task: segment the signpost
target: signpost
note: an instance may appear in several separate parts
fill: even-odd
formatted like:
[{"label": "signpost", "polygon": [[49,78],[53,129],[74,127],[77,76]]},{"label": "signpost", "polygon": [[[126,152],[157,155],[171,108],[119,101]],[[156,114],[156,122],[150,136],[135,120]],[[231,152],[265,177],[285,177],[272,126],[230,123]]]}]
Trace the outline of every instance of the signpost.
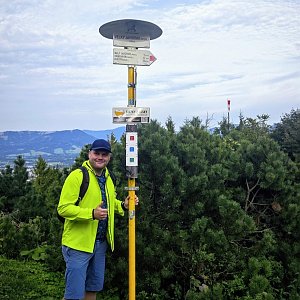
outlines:
[{"label": "signpost", "polygon": [[149,123],[150,119],[150,108],[146,107],[136,107],[136,66],[149,66],[157,60],[154,55],[148,50],[138,50],[138,48],[150,48],[150,41],[161,36],[162,32],[161,28],[152,23],[144,21],[132,19],[123,19],[106,23],[99,28],[100,34],[106,38],[113,39],[113,46],[118,47],[125,47],[123,48],[113,48],[113,64],[128,65],[128,103],[127,107],[119,107],[113,108],[112,113],[113,123],[126,123],[126,172],[128,179],[128,186],[126,189],[130,197],[129,204],[128,218],[129,226],[129,300],[136,300],[135,261],[135,193],[138,189],[135,184],[135,180],[138,176],[138,144],[137,123]]}]

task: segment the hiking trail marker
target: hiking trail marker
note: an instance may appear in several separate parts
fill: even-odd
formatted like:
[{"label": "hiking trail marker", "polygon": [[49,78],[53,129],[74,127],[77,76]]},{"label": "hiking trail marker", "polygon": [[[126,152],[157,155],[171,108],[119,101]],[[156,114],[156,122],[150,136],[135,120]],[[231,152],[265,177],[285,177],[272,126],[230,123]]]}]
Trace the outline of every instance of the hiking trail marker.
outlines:
[{"label": "hiking trail marker", "polygon": [[150,66],[155,60],[156,62],[156,57],[148,50],[125,49],[116,48],[114,48],[113,51],[113,63],[116,64],[131,65],[146,66]]},{"label": "hiking trail marker", "polygon": [[156,61],[156,57],[148,50],[140,50],[137,48],[150,48],[150,41],[161,36],[162,32],[160,27],[150,22],[132,19],[122,19],[103,24],[99,29],[100,34],[104,37],[113,40],[113,47],[125,47],[123,48],[113,48],[113,64],[128,65],[128,103],[127,107],[117,107],[113,108],[112,113],[113,123],[126,123],[126,171],[128,179],[128,186],[126,189],[130,197],[129,204],[128,218],[129,222],[129,300],[136,300],[135,249],[135,193],[138,189],[135,184],[135,180],[138,176],[138,142],[137,123],[150,123],[150,108],[146,107],[136,107],[136,81],[137,75],[136,66],[149,66]]}]

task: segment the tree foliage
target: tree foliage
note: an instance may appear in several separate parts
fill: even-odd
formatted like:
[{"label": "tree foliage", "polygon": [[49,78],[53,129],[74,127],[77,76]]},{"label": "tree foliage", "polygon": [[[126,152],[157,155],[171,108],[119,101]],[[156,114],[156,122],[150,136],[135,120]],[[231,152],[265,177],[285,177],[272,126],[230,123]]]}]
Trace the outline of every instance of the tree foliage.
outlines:
[{"label": "tree foliage", "polygon": [[[287,138],[283,147],[278,124],[275,131],[267,125],[268,115],[262,115],[254,119],[241,117],[239,126],[223,124],[213,135],[207,131],[207,126],[197,117],[186,121],[177,133],[170,117],[164,127],[156,121],[138,126],[139,146],[139,175],[138,179],[140,204],[136,212],[136,255],[137,299],[182,299],[186,300],[209,299],[300,299],[300,179],[300,172],[295,144],[290,152]],[[50,167],[42,158],[38,159],[33,171],[34,176],[29,180],[24,161],[18,157],[13,168],[7,166],[0,174],[0,254],[12,259],[33,259],[43,263],[50,270],[62,271],[64,267],[60,250],[60,238],[62,227],[56,217],[55,208],[58,202],[60,190],[69,170]],[[108,254],[105,290],[100,296],[105,299],[127,299],[128,289],[128,261],[127,218],[116,218],[116,251]],[[119,142],[111,135],[113,154],[110,167],[117,178],[117,190],[120,200],[126,195],[124,188],[128,182],[125,173],[125,137]],[[79,166],[87,157],[89,146],[85,145],[71,169]],[[294,111],[285,118],[292,118],[294,124]],[[283,119],[282,125],[286,126],[287,119]]]},{"label": "tree foliage", "polygon": [[282,118],[280,123],[275,124],[274,128],[272,132],[272,136],[279,144],[285,152],[287,152],[290,157],[294,160],[300,162],[300,109],[293,110],[290,113],[284,114]]}]

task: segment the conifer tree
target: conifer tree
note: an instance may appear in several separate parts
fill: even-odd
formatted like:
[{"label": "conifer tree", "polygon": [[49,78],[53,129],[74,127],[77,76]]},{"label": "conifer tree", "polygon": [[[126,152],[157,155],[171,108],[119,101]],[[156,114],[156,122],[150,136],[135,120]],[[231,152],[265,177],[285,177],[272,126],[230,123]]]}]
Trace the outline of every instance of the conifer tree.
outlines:
[{"label": "conifer tree", "polygon": [[282,118],[281,117],[281,122],[275,124],[274,128],[272,131],[272,137],[279,143],[283,150],[287,152],[290,157],[300,163],[300,109],[294,109],[289,113],[284,114]]}]

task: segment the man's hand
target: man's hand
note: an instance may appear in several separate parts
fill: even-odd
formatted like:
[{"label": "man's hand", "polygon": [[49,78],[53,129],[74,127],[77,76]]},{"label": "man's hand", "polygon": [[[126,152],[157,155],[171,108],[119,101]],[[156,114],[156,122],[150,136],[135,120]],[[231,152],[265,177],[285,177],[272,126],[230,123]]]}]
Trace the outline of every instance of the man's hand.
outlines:
[{"label": "man's hand", "polygon": [[94,219],[103,220],[107,218],[108,213],[108,209],[105,209],[101,207],[102,203],[101,204],[97,206],[94,210],[94,211],[93,215]]},{"label": "man's hand", "polygon": [[[129,204],[130,196],[127,196],[124,201],[124,205],[127,210],[128,210],[129,206]],[[139,204],[139,200],[136,194],[135,197],[135,205],[138,205]]]}]

